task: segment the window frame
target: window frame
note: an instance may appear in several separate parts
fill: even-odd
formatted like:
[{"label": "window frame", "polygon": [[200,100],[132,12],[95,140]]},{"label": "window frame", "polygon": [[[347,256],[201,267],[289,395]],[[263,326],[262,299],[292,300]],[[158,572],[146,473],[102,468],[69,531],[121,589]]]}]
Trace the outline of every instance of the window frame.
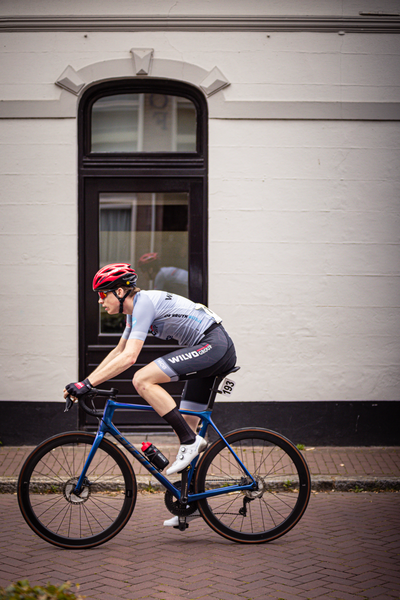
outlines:
[{"label": "window frame", "polygon": [[[104,82],[90,88],[83,94],[79,108],[79,116],[81,121],[79,147],[79,164],[83,167],[100,167],[106,164],[115,166],[135,163],[136,168],[141,165],[152,167],[174,168],[179,161],[181,168],[207,168],[208,133],[207,129],[208,113],[205,98],[201,91],[193,86],[172,80],[152,79],[132,79],[126,80]],[[196,108],[196,152],[103,152],[99,153],[91,152],[91,117],[93,104],[102,97],[130,93],[134,94],[147,93],[156,93],[180,97],[190,100]]]},{"label": "window frame", "polygon": [[[92,289],[92,279],[99,259],[98,236],[99,193],[128,190],[158,191],[189,192],[189,297],[196,302],[207,304],[208,298],[208,110],[206,97],[200,89],[186,83],[173,80],[133,78],[122,80],[112,80],[95,84],[84,91],[79,104],[78,113],[78,277],[79,335],[79,379],[85,378],[115,345],[119,338],[100,333],[98,329],[97,301]],[[155,92],[188,98],[195,105],[197,113],[196,136],[196,153],[90,153],[91,133],[91,107],[96,100],[105,94]],[[125,431],[165,431],[165,423],[154,413],[138,413],[132,423],[132,412],[123,410],[118,412],[121,426]],[[141,399],[136,393],[131,383],[133,372],[142,365],[138,364],[115,379],[120,392],[120,400],[140,403]],[[141,353],[144,364],[174,349],[172,343],[154,338],[150,343],[146,343]],[[96,429],[97,425],[80,410],[80,427],[91,430]],[[171,395],[179,402],[182,389],[182,382],[169,383]]]}]

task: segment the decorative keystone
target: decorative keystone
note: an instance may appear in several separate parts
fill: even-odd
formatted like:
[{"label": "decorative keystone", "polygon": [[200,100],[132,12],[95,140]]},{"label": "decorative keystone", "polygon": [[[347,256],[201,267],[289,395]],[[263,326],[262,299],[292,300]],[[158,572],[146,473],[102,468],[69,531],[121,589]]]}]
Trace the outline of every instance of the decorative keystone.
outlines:
[{"label": "decorative keystone", "polygon": [[133,47],[130,51],[133,57],[135,71],[136,75],[148,75],[150,71],[154,50],[155,49],[134,49]]},{"label": "decorative keystone", "polygon": [[85,85],[85,83],[80,77],[76,71],[71,66],[67,66],[67,67],[57,80],[55,84],[68,91],[76,95],[78,95],[81,90]]},{"label": "decorative keystone", "polygon": [[230,85],[230,83],[216,66],[206,77],[200,84],[200,87],[203,89],[207,96],[210,96],[218,92],[222,89]]}]

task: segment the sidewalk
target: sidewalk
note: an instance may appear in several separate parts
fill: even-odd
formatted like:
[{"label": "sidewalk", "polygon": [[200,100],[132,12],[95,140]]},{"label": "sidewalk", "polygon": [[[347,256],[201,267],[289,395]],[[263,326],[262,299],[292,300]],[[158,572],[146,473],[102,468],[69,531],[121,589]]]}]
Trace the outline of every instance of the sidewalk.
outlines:
[{"label": "sidewalk", "polygon": [[[349,491],[400,490],[400,447],[307,447],[302,451],[308,464],[312,477],[313,489],[319,491],[335,490],[340,491]],[[0,446],[0,493],[16,493],[16,486],[20,470],[26,458],[34,448],[33,446],[14,447],[10,446]],[[178,447],[175,436],[152,435],[148,436],[172,463]],[[138,487],[142,489],[151,487],[155,489],[160,488],[159,484],[138,462],[134,461],[134,470],[137,477]],[[129,441],[139,449],[142,441],[146,441],[146,436],[126,436]]]}]

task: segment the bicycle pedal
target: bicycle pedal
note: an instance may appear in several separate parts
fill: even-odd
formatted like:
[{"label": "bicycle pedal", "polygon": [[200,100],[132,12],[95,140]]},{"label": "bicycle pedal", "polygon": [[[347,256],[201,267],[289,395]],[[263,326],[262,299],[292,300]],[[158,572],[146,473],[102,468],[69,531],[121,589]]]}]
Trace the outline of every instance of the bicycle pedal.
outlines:
[{"label": "bicycle pedal", "polygon": [[177,527],[180,531],[185,531],[188,527],[189,526],[187,522],[185,517],[179,517],[179,523]]}]

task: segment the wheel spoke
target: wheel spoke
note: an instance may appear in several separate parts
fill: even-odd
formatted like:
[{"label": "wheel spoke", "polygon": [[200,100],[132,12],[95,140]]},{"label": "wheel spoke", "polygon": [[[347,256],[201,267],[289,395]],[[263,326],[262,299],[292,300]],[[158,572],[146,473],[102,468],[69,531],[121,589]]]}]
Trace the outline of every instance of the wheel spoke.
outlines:
[{"label": "wheel spoke", "polygon": [[[59,503],[64,499],[62,498],[64,497],[60,496],[56,498],[52,505],[48,507],[41,513],[37,515],[40,520],[43,520],[44,515],[50,511],[51,510],[55,511],[54,510],[54,508],[57,506],[55,505]],[[63,505],[63,509],[65,507],[64,503]]]}]

